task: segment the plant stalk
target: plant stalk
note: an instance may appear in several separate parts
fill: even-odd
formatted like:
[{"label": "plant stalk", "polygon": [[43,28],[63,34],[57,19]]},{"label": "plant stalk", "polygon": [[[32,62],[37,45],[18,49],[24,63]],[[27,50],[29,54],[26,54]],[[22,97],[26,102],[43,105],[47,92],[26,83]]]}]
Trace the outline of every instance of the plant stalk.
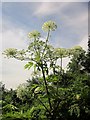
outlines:
[{"label": "plant stalk", "polygon": [[49,95],[48,86],[46,81],[45,74],[43,68],[43,64],[41,68],[42,70],[42,72],[45,85],[47,96],[48,94],[48,100],[50,108],[52,111],[52,107]]}]

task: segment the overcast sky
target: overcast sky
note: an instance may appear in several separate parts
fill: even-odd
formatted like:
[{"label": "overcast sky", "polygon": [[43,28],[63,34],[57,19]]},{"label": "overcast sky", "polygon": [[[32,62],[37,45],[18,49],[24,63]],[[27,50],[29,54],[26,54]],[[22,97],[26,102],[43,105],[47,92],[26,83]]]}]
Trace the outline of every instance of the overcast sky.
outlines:
[{"label": "overcast sky", "polygon": [[[7,48],[16,48],[20,49],[27,48],[28,44],[28,41],[27,36],[28,32],[33,31],[31,30],[36,30],[40,31],[43,38],[45,37],[46,33],[43,32],[41,28],[44,22],[50,20],[52,20],[56,22],[58,27],[56,31],[51,33],[53,34],[52,35],[50,39],[50,44],[51,44],[55,47],[61,47],[70,48],[77,45],[81,45],[85,50],[87,49],[88,31],[88,4],[87,0],[86,1],[82,0],[82,2],[46,2],[48,3],[42,2],[3,2],[2,5],[2,50],[4,50]],[[24,82],[29,78],[30,78],[31,71],[25,70],[24,71],[24,66],[26,62],[22,62],[17,60],[9,59],[10,60],[3,58],[3,65],[2,69],[3,79],[3,83],[5,83],[7,88],[16,88],[19,84]],[[1,30],[0,32],[0,37],[1,35]],[[6,0],[2,0],[4,1]],[[9,1],[11,0],[7,0]]]}]

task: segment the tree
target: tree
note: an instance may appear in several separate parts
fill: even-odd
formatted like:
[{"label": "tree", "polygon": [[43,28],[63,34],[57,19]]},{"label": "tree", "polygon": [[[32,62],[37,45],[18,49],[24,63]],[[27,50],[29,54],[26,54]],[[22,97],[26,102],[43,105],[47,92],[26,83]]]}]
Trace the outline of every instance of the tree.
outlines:
[{"label": "tree", "polygon": [[75,46],[75,47],[70,49],[71,62],[69,62],[68,67],[69,65],[69,70],[72,72],[79,73],[79,71],[83,69],[83,67],[82,63],[85,59],[85,50],[81,49],[83,48],[79,46]]}]

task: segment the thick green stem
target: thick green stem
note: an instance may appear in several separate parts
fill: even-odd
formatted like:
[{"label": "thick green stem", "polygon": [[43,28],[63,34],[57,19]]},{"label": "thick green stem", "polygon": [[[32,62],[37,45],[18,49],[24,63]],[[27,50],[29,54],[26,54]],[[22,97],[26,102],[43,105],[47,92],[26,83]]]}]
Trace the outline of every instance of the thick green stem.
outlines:
[{"label": "thick green stem", "polygon": [[48,87],[47,82],[45,76],[44,69],[43,71],[43,66],[41,67],[42,71],[43,77],[45,85],[47,96],[48,94],[48,100],[51,111],[52,109],[52,107],[49,95]]}]

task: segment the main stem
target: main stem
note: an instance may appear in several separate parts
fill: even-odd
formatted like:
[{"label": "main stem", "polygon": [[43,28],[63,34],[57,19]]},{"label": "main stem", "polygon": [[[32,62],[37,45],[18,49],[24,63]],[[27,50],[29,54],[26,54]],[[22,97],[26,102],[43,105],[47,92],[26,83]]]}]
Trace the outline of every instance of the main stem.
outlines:
[{"label": "main stem", "polygon": [[52,111],[52,107],[49,95],[48,87],[47,84],[44,71],[43,68],[43,66],[41,67],[42,71],[43,77],[45,85],[47,96],[48,94],[48,100],[50,108]]},{"label": "main stem", "polygon": [[[49,94],[48,87],[46,79],[45,74],[43,67],[43,62],[41,67],[43,76],[43,77],[46,90],[47,96],[48,96],[48,100],[50,108],[51,111],[52,109],[52,107]],[[48,30],[48,34],[46,40],[46,45],[44,51],[43,49],[43,53],[44,53],[46,48],[47,48],[47,44],[50,34],[50,30]],[[43,54],[43,55],[44,55],[44,54]]]}]

